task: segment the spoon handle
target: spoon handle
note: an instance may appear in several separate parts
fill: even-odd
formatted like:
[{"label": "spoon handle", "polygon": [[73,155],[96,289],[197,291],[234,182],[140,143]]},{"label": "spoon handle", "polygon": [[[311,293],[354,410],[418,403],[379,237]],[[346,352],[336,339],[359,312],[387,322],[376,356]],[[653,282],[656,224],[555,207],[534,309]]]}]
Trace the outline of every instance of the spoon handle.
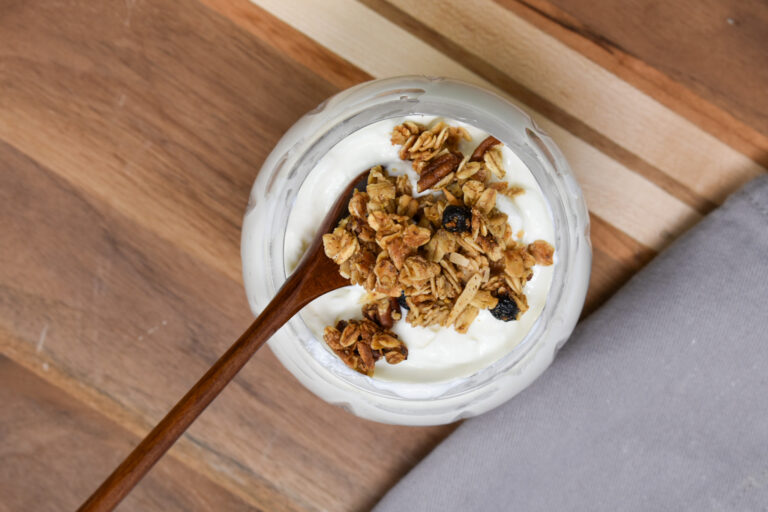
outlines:
[{"label": "spoon handle", "polygon": [[355,189],[367,183],[368,170],[351,181],[322,221],[316,235],[296,269],[288,278],[272,300],[252,324],[229,349],[187,393],[85,502],[78,508],[80,512],[110,511],[121,501],[235,376],[259,348],[285,323],[304,306],[316,298],[330,291],[349,285],[349,281],[340,274],[338,265],[326,256],[323,249],[322,234],[330,232],[341,216],[346,214],[349,198]]},{"label": "spoon handle", "polygon": [[214,399],[265,342],[308,301],[301,298],[300,287],[290,277],[273,299],[251,325],[229,349],[183,397],[86,501],[79,508],[79,512],[111,511],[123,499]]}]

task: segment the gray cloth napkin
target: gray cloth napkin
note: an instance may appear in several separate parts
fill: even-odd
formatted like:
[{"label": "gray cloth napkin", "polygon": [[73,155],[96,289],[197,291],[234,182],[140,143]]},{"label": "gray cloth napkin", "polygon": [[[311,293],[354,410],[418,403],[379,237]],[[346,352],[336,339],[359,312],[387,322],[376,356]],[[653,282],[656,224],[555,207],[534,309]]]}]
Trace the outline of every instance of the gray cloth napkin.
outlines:
[{"label": "gray cloth napkin", "polygon": [[681,510],[768,511],[768,176],[762,176],[745,187],[641,271],[606,304],[580,324],[549,370],[524,392],[492,412],[465,422],[405,477],[378,504],[375,511],[642,511]]}]

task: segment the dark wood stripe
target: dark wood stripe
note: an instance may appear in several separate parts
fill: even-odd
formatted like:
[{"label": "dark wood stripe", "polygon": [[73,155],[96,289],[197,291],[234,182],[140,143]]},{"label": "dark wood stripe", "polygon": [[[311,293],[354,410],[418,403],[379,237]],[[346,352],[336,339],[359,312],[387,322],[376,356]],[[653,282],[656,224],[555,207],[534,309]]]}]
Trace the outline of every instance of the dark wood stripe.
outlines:
[{"label": "dark wood stripe", "polygon": [[641,244],[613,226],[595,214],[591,214],[591,237],[593,248],[592,270],[587,298],[582,316],[585,317],[598,308],[630,278],[656,255],[655,251]]},{"label": "dark wood stripe", "polygon": [[371,75],[360,69],[271,14],[248,0],[198,0],[204,5],[226,17],[258,38],[339,88],[343,89],[371,79]]},{"label": "dark wood stripe", "polygon": [[712,210],[716,205],[632,152],[624,148],[588,125],[519,83],[481,57],[463,48],[442,34],[437,32],[385,0],[360,0],[365,4],[400,27],[408,31],[426,43],[453,59],[499,88],[550,119],[573,134],[644,177],[678,199],[702,214]]},{"label": "dark wood stripe", "polygon": [[[714,77],[709,69],[706,77],[700,71],[716,62],[708,52],[713,48],[712,44],[702,44],[701,37],[691,34],[687,37],[679,32],[691,29],[698,23],[685,23],[693,12],[711,13],[714,9],[699,9],[695,1],[652,3],[642,0],[605,4],[596,9],[591,1],[571,0],[493,0],[631,84],[763,166],[768,168],[768,95],[764,94],[768,86],[768,18],[749,21],[762,25],[763,43],[756,42],[756,30],[751,30],[749,38],[728,35],[732,55]],[[728,76],[733,71],[740,73],[762,73],[764,77],[758,90],[742,89],[730,78],[723,78],[724,85],[716,78]],[[671,66],[662,57],[676,50],[683,41],[697,47],[698,58],[677,59]],[[641,17],[644,8],[654,9],[653,22],[640,28],[627,21]],[[752,1],[745,12],[768,13],[766,5]],[[740,27],[728,27],[727,14],[717,20],[723,25],[718,34],[726,30],[739,33]],[[735,1],[722,2],[719,10],[742,10]],[[744,59],[743,54],[763,51],[763,59]],[[552,4],[567,7],[578,19]],[[673,14],[661,14],[658,9],[680,11]],[[665,31],[666,43],[658,38],[659,31]],[[615,9],[622,9],[621,15],[616,15]],[[578,20],[589,20],[589,25]]]},{"label": "dark wood stripe", "polygon": [[[12,219],[5,224],[0,252],[0,335],[3,354],[27,367],[44,362],[50,366],[45,378],[129,431],[145,433],[157,417],[211,364],[252,317],[243,299],[241,285],[116,212],[108,204],[75,187],[14,148],[0,141],[0,219]],[[220,443],[195,449],[196,440],[211,438],[212,428],[205,429],[205,414],[171,453],[182,454],[179,459],[213,481],[221,480],[209,463],[215,461],[230,472],[227,490],[265,509],[289,511],[298,498],[287,496],[285,489],[277,489],[275,477],[267,470],[263,474],[245,466]],[[227,423],[236,432],[241,411],[261,407],[259,397],[241,393],[242,402],[228,409],[235,414]],[[271,382],[288,377],[268,362],[262,372]],[[226,399],[218,403],[220,418],[227,416]],[[262,414],[263,428],[270,429],[268,414]],[[91,492],[100,483],[95,478]],[[112,469],[106,465],[102,477]],[[259,429],[249,428],[256,435]]]},{"label": "dark wood stripe", "polygon": [[[261,164],[285,131],[300,117],[340,89],[220,15],[196,2],[181,6],[174,1],[120,3],[118,9],[106,4],[90,11],[82,4],[64,6],[53,2],[23,3],[0,16],[3,58],[0,67],[0,136],[93,196],[99,196],[124,213],[240,282],[240,226],[251,186]],[[33,45],[28,33],[35,33]]]},{"label": "dark wood stripe", "polygon": [[[4,404],[0,426],[0,495],[2,499],[1,510],[37,511],[50,510],[74,510],[138,439],[123,428],[6,357],[0,356],[0,403]],[[204,511],[209,510],[254,511],[258,510],[172,458],[168,457],[162,460],[124,502],[122,510]]]}]

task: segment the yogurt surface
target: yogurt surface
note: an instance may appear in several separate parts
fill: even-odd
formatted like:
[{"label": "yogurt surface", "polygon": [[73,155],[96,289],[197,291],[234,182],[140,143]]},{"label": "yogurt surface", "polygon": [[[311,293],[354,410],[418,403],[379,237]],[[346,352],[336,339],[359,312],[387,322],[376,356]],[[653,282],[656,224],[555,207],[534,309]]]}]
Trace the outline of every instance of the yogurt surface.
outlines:
[{"label": "yogurt surface", "polygon": [[[481,310],[465,335],[449,327],[414,327],[405,322],[405,315],[391,328],[408,347],[408,359],[394,366],[380,361],[376,366],[373,378],[382,381],[423,383],[440,382],[466,377],[491,364],[515,348],[523,339],[535,323],[544,307],[555,268],[536,265],[533,277],[524,287],[530,309],[517,321],[503,322],[494,318],[488,310]],[[288,220],[284,250],[286,271],[291,272],[298,263],[330,207],[349,182],[362,172],[376,165],[383,165],[391,175],[408,173],[415,187],[416,175],[409,162],[398,158],[399,147],[390,143],[392,128],[408,120],[427,125],[441,119],[450,125],[464,127],[472,137],[471,141],[462,141],[459,148],[463,154],[471,154],[475,147],[490,134],[469,125],[449,119],[417,115],[380,121],[358,130],[340,142],[324,155],[308,176],[299,191]],[[502,147],[506,181],[526,191],[512,199],[499,194],[496,207],[508,215],[508,223],[520,241],[527,244],[539,239],[554,245],[554,229],[548,206],[534,177],[522,161],[507,146]],[[340,320],[362,318],[361,308],[366,291],[360,286],[348,286],[319,297],[299,313],[319,344],[329,351],[322,340],[323,328]]]}]

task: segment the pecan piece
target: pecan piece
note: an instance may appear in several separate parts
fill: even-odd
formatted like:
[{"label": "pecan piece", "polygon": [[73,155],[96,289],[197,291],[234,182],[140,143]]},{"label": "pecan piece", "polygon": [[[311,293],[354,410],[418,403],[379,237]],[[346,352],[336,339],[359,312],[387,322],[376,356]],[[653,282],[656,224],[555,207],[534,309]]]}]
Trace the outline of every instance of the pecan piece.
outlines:
[{"label": "pecan piece", "polygon": [[398,298],[389,297],[383,311],[379,308],[379,314],[380,324],[384,329],[389,329],[393,326],[395,321],[401,318],[400,308]]},{"label": "pecan piece", "polygon": [[417,183],[417,191],[422,192],[432,187],[449,174],[456,171],[463,158],[460,153],[446,153],[430,161],[420,174],[420,177]]},{"label": "pecan piece", "polygon": [[472,154],[470,158],[470,162],[483,162],[484,158],[485,152],[493,146],[498,144],[501,142],[493,136],[489,136],[480,143],[477,147]]},{"label": "pecan piece", "polygon": [[357,344],[357,349],[360,356],[359,366],[358,371],[359,371],[368,375],[372,375],[374,370],[375,360],[371,348],[368,344],[362,342]]},{"label": "pecan piece", "polygon": [[[365,304],[362,309],[364,316],[375,323],[382,328],[389,329],[393,326],[395,321],[400,319],[402,316],[400,312],[400,306],[398,302],[398,298],[390,297],[373,302]],[[372,335],[377,334],[373,331]]]}]

